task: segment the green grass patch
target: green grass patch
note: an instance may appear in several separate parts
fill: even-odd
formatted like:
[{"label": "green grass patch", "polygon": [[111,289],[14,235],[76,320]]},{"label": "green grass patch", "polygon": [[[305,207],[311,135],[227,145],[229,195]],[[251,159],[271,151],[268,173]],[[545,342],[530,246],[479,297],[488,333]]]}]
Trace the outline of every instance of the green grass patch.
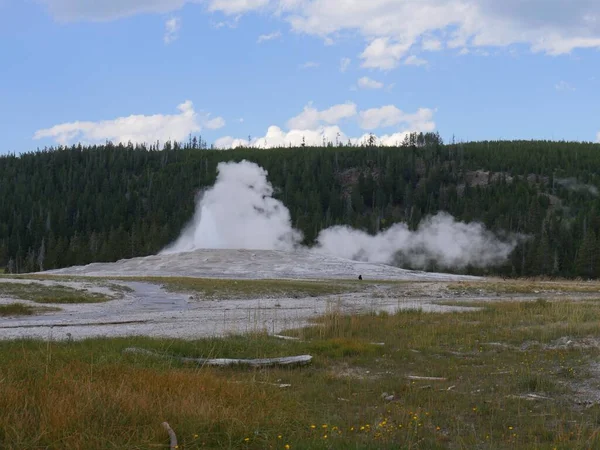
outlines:
[{"label": "green grass patch", "polygon": [[26,316],[39,314],[44,312],[57,311],[60,309],[56,308],[36,307],[20,303],[12,303],[8,304],[0,305],[0,317]]},{"label": "green grass patch", "polygon": [[[118,281],[131,282],[143,282],[161,284],[169,291],[194,293],[203,298],[234,299],[254,298],[258,297],[269,298],[279,298],[283,297],[300,298],[315,297],[371,291],[384,287],[387,296],[391,294],[406,296],[406,286],[418,287],[423,283],[401,280],[369,280],[359,281],[354,279],[348,280],[300,280],[268,279],[260,280],[196,278],[192,277],[109,277],[105,278],[84,276],[31,274],[25,275],[5,275],[0,277],[33,280],[50,280],[66,282],[87,282],[106,287],[117,293],[128,293],[134,291],[131,288],[113,283]],[[384,298],[384,293],[380,292],[372,294],[374,298]]]},{"label": "green grass patch", "polygon": [[163,284],[167,290],[195,293],[202,298],[251,298],[255,297],[276,298],[287,297],[298,298],[315,297],[340,294],[351,292],[359,292],[365,289],[369,285],[356,282],[332,281],[271,280],[241,280],[194,278],[183,277],[179,278],[173,277],[147,277],[143,278],[135,278],[135,281],[140,281]]},{"label": "green grass patch", "polygon": [[11,298],[31,301],[42,304],[68,304],[91,303],[100,303],[112,300],[112,298],[101,294],[88,292],[71,288],[66,286],[47,286],[40,283],[7,283],[0,282],[0,295]]},{"label": "green grass patch", "polygon": [[[286,332],[302,340],[289,341],[258,334],[191,341],[146,338],[100,339],[72,342],[13,341],[0,343],[0,448],[15,449],[40,448],[133,449],[167,448],[168,438],[160,423],[167,420],[176,432],[182,449],[308,449],[459,449],[464,448],[509,449],[600,448],[600,407],[579,408],[575,391],[590,387],[600,349],[588,343],[600,334],[600,302],[536,301],[525,303],[498,302],[477,304],[482,310],[447,314],[404,311],[394,314],[343,315],[333,309],[311,326]],[[256,358],[312,354],[315,362],[307,367],[291,369],[210,368],[140,355],[122,355],[122,349],[133,346],[177,356],[228,358]],[[565,336],[580,346],[558,346]]]},{"label": "green grass patch", "polygon": [[521,280],[492,280],[479,282],[465,281],[448,284],[448,289],[455,292],[464,293],[468,295],[487,294],[532,294],[555,293],[600,293],[600,282],[594,281],[587,282],[562,280],[564,281],[543,281]]}]

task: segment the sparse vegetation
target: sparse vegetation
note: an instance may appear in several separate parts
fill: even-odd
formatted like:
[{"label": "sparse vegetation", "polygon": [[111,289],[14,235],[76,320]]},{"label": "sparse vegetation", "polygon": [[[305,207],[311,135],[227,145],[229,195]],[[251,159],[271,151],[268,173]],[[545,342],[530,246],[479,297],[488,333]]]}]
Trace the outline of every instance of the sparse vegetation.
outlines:
[{"label": "sparse vegetation", "polygon": [[89,303],[100,303],[113,299],[104,295],[75,289],[65,286],[59,286],[55,285],[49,286],[39,283],[6,283],[0,283],[0,295],[11,298],[31,301],[42,304],[66,304]]},{"label": "sparse vegetation", "polygon": [[470,295],[481,293],[518,294],[568,293],[596,293],[600,294],[600,282],[596,281],[579,281],[579,282],[563,280],[564,281],[545,281],[520,279],[514,280],[505,280],[477,281],[473,282],[469,281],[459,282],[449,284],[448,287],[451,291],[464,293]]},{"label": "sparse vegetation", "polygon": [[273,298],[290,297],[295,298],[312,297],[341,294],[348,292],[359,292],[366,289],[367,284],[362,284],[349,281],[312,281],[290,280],[247,280],[211,279],[184,277],[177,278],[173,277],[148,277],[144,278],[135,278],[135,280],[163,284],[167,290],[195,293],[201,298],[249,298],[264,297]]},{"label": "sparse vegetation", "polygon": [[6,304],[0,305],[0,317],[26,316],[31,315],[58,310],[58,308],[36,307],[28,305],[21,303],[12,303],[10,304]]},{"label": "sparse vegetation", "polygon": [[[263,334],[193,341],[138,338],[55,343],[32,341],[0,342],[0,447],[10,449],[41,448],[134,449],[167,447],[168,438],[160,423],[166,419],[180,438],[180,448],[300,449],[503,448],[597,448],[600,444],[597,424],[600,419],[600,392],[588,379],[594,375],[592,362],[600,355],[600,301],[553,301],[477,303],[481,309],[465,313],[442,314],[417,311],[346,317],[334,309],[307,328],[287,331],[301,341],[280,340]],[[306,368],[253,370],[205,368],[171,361],[120,353],[129,346],[194,357],[272,357],[311,353],[315,364]],[[440,378],[431,380],[407,379],[408,375]]]}]

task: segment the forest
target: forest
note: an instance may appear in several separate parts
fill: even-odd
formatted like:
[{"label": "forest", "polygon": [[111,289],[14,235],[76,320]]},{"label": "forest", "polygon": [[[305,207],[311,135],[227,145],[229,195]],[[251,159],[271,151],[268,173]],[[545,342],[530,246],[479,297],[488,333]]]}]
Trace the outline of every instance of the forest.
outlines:
[{"label": "forest", "polygon": [[[18,155],[11,154],[0,157],[0,268],[7,273],[23,273],[155,254],[174,240],[192,217],[198,192],[214,183],[218,162],[250,160],[266,168],[277,195],[291,211],[293,225],[304,233],[306,245],[312,245],[320,230],[343,223],[375,234],[400,221],[415,229],[423,218],[444,210],[463,222],[479,221],[495,233],[520,233],[526,236],[503,266],[484,269],[467,268],[466,273],[499,275],[507,277],[535,276],[597,278],[600,274],[600,144],[540,141],[493,141],[444,144],[438,134],[413,134],[399,147],[380,147],[371,141],[360,147],[328,144],[322,147],[264,149],[244,148],[224,151],[208,149],[201,139],[193,138],[189,142],[150,146],[129,144],[48,148]],[[427,270],[437,270],[434,263]]]}]

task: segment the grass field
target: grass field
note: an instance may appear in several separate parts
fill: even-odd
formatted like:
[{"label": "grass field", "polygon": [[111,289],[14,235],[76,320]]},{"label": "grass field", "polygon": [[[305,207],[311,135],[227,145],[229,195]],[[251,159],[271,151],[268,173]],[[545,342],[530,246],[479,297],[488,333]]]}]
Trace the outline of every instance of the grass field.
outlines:
[{"label": "grass field", "polygon": [[16,303],[4,304],[0,305],[0,317],[4,317],[27,316],[41,313],[45,312],[56,311],[60,310],[57,308],[41,307],[37,307],[21,303],[14,302]]},{"label": "grass field", "polygon": [[360,292],[365,286],[357,282],[349,281],[314,281],[292,280],[239,280],[195,278],[183,277],[179,278],[173,277],[147,277],[145,278],[138,278],[134,280],[162,284],[167,289],[173,291],[183,291],[197,294],[202,298],[254,298],[258,297],[271,298],[291,297],[293,298],[312,297],[341,294],[348,292]]},{"label": "grass field", "polygon": [[[0,449],[168,449],[168,438],[160,423],[167,420],[178,435],[181,449],[446,449],[545,449],[600,448],[600,408],[591,400],[600,399],[600,369],[596,361],[600,353],[600,301],[540,301],[526,303],[499,302],[475,304],[482,309],[465,313],[443,314],[407,311],[392,315],[343,316],[334,309],[307,328],[287,331],[301,341],[280,340],[262,334],[195,341],[161,340],[141,338],[55,343],[36,341],[0,342]],[[213,369],[136,355],[122,355],[123,348],[135,346],[175,355],[214,357],[267,357],[312,354],[315,362],[309,367],[290,369]]]},{"label": "grass field", "polygon": [[468,281],[452,283],[448,283],[448,289],[471,295],[481,293],[518,294],[560,293],[587,293],[600,295],[600,283],[597,281],[575,281],[567,280],[555,281],[533,280],[520,279],[516,280],[497,280],[491,279],[487,281]]},{"label": "grass field", "polygon": [[[278,298],[285,297],[297,298],[333,295],[351,292],[360,292],[366,289],[368,284],[350,280],[329,280],[323,281],[272,279],[261,280],[247,279],[219,279],[184,277],[111,277],[110,280],[121,281],[135,281],[159,284],[172,291],[195,293],[203,298],[236,299],[264,297]],[[87,282],[108,287],[117,292],[131,292],[132,290],[126,286],[119,285],[103,279],[94,277],[87,277],[55,275],[32,274],[30,275],[4,276],[6,278],[33,280],[49,280],[61,282]],[[393,285],[402,283],[385,281],[380,283]],[[2,294],[1,288],[4,284],[0,282],[0,294]]]},{"label": "grass field", "polygon": [[98,303],[111,300],[112,298],[101,294],[88,292],[70,288],[66,286],[47,286],[40,283],[33,282],[28,284],[24,283],[0,283],[0,296],[31,301],[42,304],[64,304],[87,303]]}]

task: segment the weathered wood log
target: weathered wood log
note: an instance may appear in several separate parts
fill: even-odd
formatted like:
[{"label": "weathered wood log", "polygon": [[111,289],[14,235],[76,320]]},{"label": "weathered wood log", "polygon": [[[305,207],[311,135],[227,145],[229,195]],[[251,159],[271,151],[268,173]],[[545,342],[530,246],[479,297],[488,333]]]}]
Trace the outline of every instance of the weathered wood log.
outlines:
[{"label": "weathered wood log", "polygon": [[230,381],[230,383],[241,384],[264,384],[274,386],[281,388],[285,388],[292,387],[292,384],[282,383],[275,383],[251,381]]},{"label": "weathered wood log", "polygon": [[174,450],[178,448],[178,443],[176,435],[174,431],[167,422],[163,422],[162,425],[164,427],[168,434],[170,439],[170,450]]},{"label": "weathered wood log", "polygon": [[438,377],[430,377],[414,376],[410,375],[405,377],[410,380],[433,381],[447,381],[447,379],[446,378]]},{"label": "weathered wood log", "polygon": [[274,334],[272,337],[283,340],[293,341],[302,342],[304,342],[299,339],[301,338],[288,336]]},{"label": "weathered wood log", "polygon": [[140,354],[160,358],[176,360],[185,363],[194,363],[199,365],[220,367],[235,366],[264,367],[280,366],[285,367],[306,365],[311,363],[313,357],[310,355],[305,355],[286,357],[255,359],[237,359],[219,358],[215,359],[199,358],[183,357],[172,355],[163,354],[148,350],[139,348],[131,347],[123,350],[123,353]]}]

